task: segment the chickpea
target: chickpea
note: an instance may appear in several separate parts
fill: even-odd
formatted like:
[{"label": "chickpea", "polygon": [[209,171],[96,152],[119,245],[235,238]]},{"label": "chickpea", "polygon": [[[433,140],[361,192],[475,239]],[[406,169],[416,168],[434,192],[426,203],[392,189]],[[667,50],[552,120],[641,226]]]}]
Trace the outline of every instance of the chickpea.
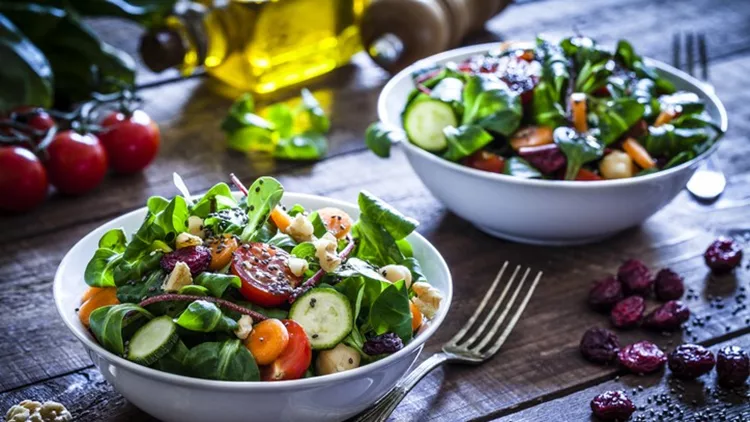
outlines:
[{"label": "chickpea", "polygon": [[628,154],[624,152],[615,150],[611,152],[602,159],[599,165],[599,169],[602,176],[607,179],[616,179],[633,177],[635,170],[634,163]]},{"label": "chickpea", "polygon": [[403,279],[405,283],[407,289],[411,287],[412,281],[412,276],[411,272],[407,267],[400,265],[388,265],[380,268],[379,273],[387,280],[392,283],[396,282]]},{"label": "chickpea", "polygon": [[322,375],[330,374],[356,368],[360,365],[360,355],[357,350],[342,343],[340,343],[332,349],[319,352],[316,362],[316,370],[317,374]]}]

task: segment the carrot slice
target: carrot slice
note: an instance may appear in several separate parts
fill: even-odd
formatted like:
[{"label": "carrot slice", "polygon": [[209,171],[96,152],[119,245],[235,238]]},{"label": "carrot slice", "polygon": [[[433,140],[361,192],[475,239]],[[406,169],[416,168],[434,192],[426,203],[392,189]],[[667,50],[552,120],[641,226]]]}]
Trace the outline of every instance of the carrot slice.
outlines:
[{"label": "carrot slice", "polygon": [[258,365],[268,365],[275,361],[284,350],[289,342],[289,334],[287,329],[281,321],[277,319],[267,319],[255,325],[245,344],[255,359]]},{"label": "carrot slice", "polygon": [[106,288],[99,287],[95,287],[91,286],[85,291],[81,298],[81,303],[84,303],[105,289]]},{"label": "carrot slice", "polygon": [[423,316],[421,312],[418,308],[414,303],[410,301],[409,303],[412,316],[412,321],[411,323],[413,331],[417,331],[421,326],[423,321]]},{"label": "carrot slice", "polygon": [[646,149],[633,138],[627,138],[622,145],[623,150],[630,156],[637,165],[644,169],[652,168],[656,166],[656,162],[650,155]]},{"label": "carrot slice", "polygon": [[584,132],[588,131],[586,93],[574,93],[570,95],[570,102],[574,126],[577,132]]},{"label": "carrot slice", "polygon": [[270,216],[273,222],[281,232],[285,232],[291,223],[292,217],[285,211],[281,207],[277,206],[271,212]]},{"label": "carrot slice", "polygon": [[341,239],[345,237],[350,231],[353,223],[351,218],[347,213],[340,209],[333,207],[326,207],[317,211],[329,232],[331,232],[336,238]]},{"label": "carrot slice", "polygon": [[674,112],[670,110],[662,110],[655,121],[654,125],[652,126],[657,127],[666,124],[670,123],[674,118],[676,116]]},{"label": "carrot slice", "polygon": [[237,239],[233,236],[229,234],[225,234],[222,237],[209,239],[208,243],[211,253],[211,260],[209,265],[209,269],[215,271],[219,270],[227,266],[231,261],[233,252],[239,247]]},{"label": "carrot slice", "polygon": [[513,135],[510,141],[512,148],[517,151],[524,147],[538,146],[543,145],[550,144],[554,142],[552,129],[544,126],[530,126],[517,130]]},{"label": "carrot slice", "polygon": [[80,321],[87,327],[89,326],[89,320],[91,313],[95,310],[104,306],[115,305],[120,303],[116,295],[116,287],[108,287],[106,288],[101,288],[101,290],[90,298],[80,306],[78,313]]}]

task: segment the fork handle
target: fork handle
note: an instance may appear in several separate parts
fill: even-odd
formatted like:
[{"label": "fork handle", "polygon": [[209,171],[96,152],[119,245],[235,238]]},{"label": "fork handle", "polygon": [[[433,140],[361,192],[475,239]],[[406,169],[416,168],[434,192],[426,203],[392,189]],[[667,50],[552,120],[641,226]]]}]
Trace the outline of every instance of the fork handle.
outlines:
[{"label": "fork handle", "polygon": [[411,389],[425,376],[434,369],[448,360],[449,356],[445,353],[439,352],[424,361],[413,371],[396,384],[396,386],[384,396],[373,406],[353,419],[351,422],[385,422]]}]

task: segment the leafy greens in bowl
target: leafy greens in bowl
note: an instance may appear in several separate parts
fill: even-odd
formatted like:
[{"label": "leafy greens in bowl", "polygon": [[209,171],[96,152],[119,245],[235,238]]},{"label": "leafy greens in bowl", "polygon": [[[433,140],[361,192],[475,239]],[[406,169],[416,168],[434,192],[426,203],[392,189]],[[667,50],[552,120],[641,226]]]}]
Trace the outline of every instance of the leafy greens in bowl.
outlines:
[{"label": "leafy greens in bowl", "polygon": [[[705,112],[705,102],[693,92],[679,90],[636,53],[628,41],[620,40],[614,50],[606,49],[588,37],[574,36],[555,43],[539,37],[534,45],[516,43],[457,60],[416,66],[411,72],[414,86],[403,108],[401,119],[406,137],[411,144],[451,161],[479,170],[530,179],[590,181],[636,177],[676,167],[693,159],[707,151],[723,133],[723,128]],[[375,125],[367,131],[367,144],[378,155],[387,156],[394,136],[390,128]]]}]

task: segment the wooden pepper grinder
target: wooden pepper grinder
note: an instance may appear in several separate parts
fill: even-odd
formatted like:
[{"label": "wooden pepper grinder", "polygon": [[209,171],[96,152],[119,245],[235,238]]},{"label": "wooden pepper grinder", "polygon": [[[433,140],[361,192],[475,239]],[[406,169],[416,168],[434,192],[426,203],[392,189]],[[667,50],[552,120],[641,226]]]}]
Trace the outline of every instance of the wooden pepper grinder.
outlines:
[{"label": "wooden pepper grinder", "polygon": [[483,27],[485,22],[502,11],[512,0],[373,0],[365,11],[361,21],[361,34],[363,45],[375,62],[388,71],[394,73],[422,58],[457,46],[466,35]]}]

